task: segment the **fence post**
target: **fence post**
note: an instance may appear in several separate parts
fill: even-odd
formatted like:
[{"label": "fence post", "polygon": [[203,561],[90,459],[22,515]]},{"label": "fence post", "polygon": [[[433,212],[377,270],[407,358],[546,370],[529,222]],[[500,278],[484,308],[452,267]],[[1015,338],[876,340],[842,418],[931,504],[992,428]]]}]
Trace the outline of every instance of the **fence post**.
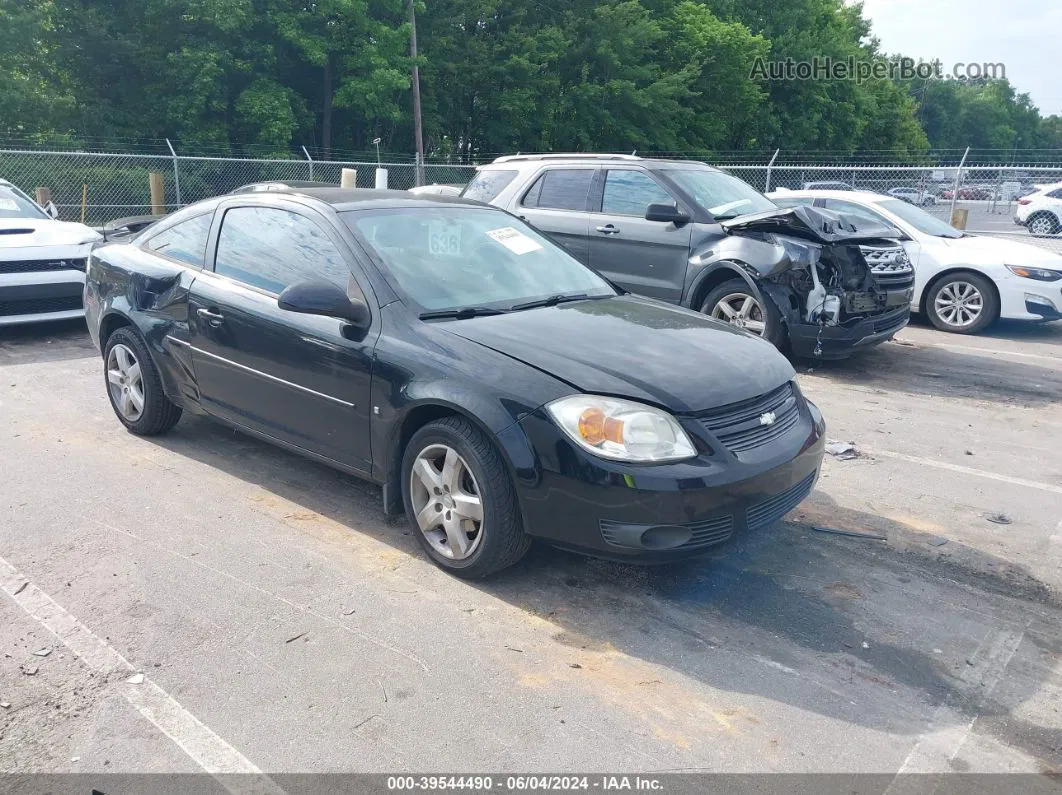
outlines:
[{"label": "fence post", "polygon": [[158,172],[149,172],[149,182],[152,210],[152,215],[165,215],[165,201],[163,177],[162,173]]},{"label": "fence post", "polygon": [[765,188],[764,193],[770,192],[771,188],[772,169],[776,159],[781,149],[776,149],[770,161],[767,166]]},{"label": "fence post", "polygon": [[953,189],[953,194],[951,202],[949,217],[954,218],[955,208],[964,166],[971,147],[967,147],[961,161],[957,172]]},{"label": "fence post", "polygon": [[175,182],[176,204],[178,210],[182,205],[181,192],[179,179],[178,160],[176,153],[168,138],[165,139],[172,156]]},{"label": "fence post", "polygon": [[304,145],[301,147],[305,155],[309,165],[309,177],[310,181],[314,181],[314,162],[309,153]]},{"label": "fence post", "polygon": [[420,186],[426,184],[425,165],[421,153],[417,152],[415,155],[415,185]]}]

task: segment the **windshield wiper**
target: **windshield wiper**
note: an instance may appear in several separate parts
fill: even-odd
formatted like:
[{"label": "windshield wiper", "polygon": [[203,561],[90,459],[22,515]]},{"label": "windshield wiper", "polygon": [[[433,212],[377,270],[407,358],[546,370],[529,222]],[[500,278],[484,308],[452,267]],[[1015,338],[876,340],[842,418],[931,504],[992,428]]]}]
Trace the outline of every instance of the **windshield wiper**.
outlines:
[{"label": "windshield wiper", "polygon": [[508,310],[474,306],[453,309],[439,310],[424,312],[419,315],[419,319],[423,320],[440,319],[468,319],[476,317],[497,315],[506,313]]},{"label": "windshield wiper", "polygon": [[569,295],[557,294],[547,298],[513,305],[510,309],[512,311],[518,311],[535,308],[556,306],[561,303],[582,300],[586,300],[589,296],[584,293]]}]

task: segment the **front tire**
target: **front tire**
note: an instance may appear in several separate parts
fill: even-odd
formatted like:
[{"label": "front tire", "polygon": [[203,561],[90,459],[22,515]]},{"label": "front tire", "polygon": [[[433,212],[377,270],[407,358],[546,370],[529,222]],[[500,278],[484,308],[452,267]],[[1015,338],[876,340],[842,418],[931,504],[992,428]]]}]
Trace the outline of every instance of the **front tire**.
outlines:
[{"label": "front tire", "polygon": [[158,435],[169,431],[180,419],[182,410],[168,399],[164,392],[159,373],[141,337],[131,327],[121,327],[107,338],[104,355],[104,377],[109,399],[116,416],[131,433],[144,436]]},{"label": "front tire", "polygon": [[702,313],[731,324],[764,338],[781,351],[785,346],[788,336],[781,314],[769,297],[765,296],[761,299],[753,294],[751,289],[743,279],[735,278],[722,283],[708,293],[700,308]]},{"label": "front tire", "polygon": [[490,439],[470,422],[462,417],[447,417],[420,428],[410,440],[403,455],[402,469],[403,497],[406,514],[427,554],[441,568],[462,578],[481,579],[513,565],[523,557],[530,545],[530,540],[524,532],[514,486],[500,454]]},{"label": "front tire", "polygon": [[926,314],[934,326],[943,331],[960,334],[977,334],[989,326],[999,317],[1000,305],[994,286],[987,278],[973,273],[954,273],[945,277],[932,286],[926,298]]}]

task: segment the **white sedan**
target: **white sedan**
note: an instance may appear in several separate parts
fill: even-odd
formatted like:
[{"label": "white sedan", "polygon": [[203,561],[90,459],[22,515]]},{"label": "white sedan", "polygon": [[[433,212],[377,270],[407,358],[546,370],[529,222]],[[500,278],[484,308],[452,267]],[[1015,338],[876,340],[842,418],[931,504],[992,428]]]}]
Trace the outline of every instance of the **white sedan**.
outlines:
[{"label": "white sedan", "polygon": [[58,221],[9,182],[0,179],[0,326],[80,317],[84,316],[82,301],[86,261],[92,245],[102,237],[84,224]]},{"label": "white sedan", "polygon": [[878,224],[883,222],[900,230],[907,254],[916,268],[912,311],[925,314],[936,328],[953,333],[972,334],[980,332],[999,318],[1033,321],[1062,319],[1062,256],[1032,245],[999,238],[968,234],[956,229],[921,209],[899,199],[879,194],[838,191],[779,191],[767,195],[780,206],[810,205],[846,214],[858,226],[860,219]]}]

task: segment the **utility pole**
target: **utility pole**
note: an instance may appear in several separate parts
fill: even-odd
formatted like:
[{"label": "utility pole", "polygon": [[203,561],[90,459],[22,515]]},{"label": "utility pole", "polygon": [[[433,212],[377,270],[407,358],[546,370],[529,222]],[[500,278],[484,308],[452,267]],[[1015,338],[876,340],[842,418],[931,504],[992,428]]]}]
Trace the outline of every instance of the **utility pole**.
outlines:
[{"label": "utility pole", "polygon": [[417,186],[423,185],[425,181],[424,164],[424,152],[420,93],[419,70],[416,62],[417,56],[417,48],[415,7],[415,0],[409,0],[409,10],[411,26],[410,53],[413,62],[412,69],[412,85],[413,109],[416,155],[416,172],[415,181]]}]

